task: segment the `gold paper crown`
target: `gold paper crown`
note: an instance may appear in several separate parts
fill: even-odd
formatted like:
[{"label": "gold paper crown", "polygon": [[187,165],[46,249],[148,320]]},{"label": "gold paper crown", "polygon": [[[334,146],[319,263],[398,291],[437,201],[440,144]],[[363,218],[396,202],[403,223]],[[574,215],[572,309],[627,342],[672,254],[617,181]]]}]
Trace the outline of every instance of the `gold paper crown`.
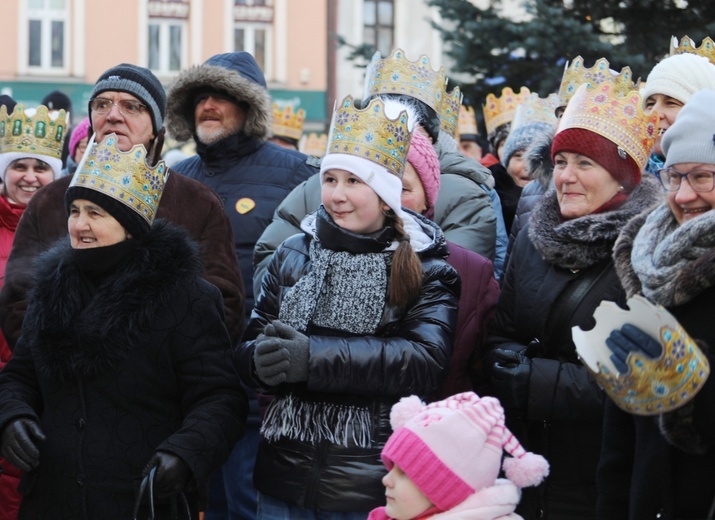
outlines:
[{"label": "gold paper crown", "polygon": [[580,86],[569,102],[558,127],[558,132],[571,128],[580,128],[589,130],[610,140],[623,150],[634,160],[641,170],[646,166],[653,145],[657,135],[659,116],[655,110],[646,116],[642,109],[642,98],[638,91],[634,90],[623,96],[618,95],[615,84],[607,82],[591,89],[585,83]]},{"label": "gold paper crown", "polygon": [[513,120],[517,106],[526,100],[531,93],[527,87],[522,86],[518,94],[514,93],[510,87],[503,88],[501,97],[497,98],[494,94],[489,94],[486,98],[486,102],[483,107],[483,111],[487,133],[489,135],[500,126],[509,123]]},{"label": "gold paper crown", "polygon": [[153,168],[146,163],[147,150],[140,144],[133,146],[129,151],[123,152],[117,148],[117,134],[108,134],[101,143],[96,143],[93,136],[71,182],[70,187],[82,187],[94,190],[112,198],[130,208],[138,214],[151,226],[156,215],[158,207],[169,173],[164,161],[159,161]]},{"label": "gold paper crown", "polygon": [[348,95],[334,111],[329,134],[329,140],[326,154],[346,154],[369,160],[385,168],[391,173],[401,178],[410,144],[410,134],[407,111],[401,111],[394,121],[386,115],[384,103],[378,98],[371,100],[365,109],[357,109],[354,105],[353,98]]},{"label": "gold paper crown", "polygon": [[67,128],[66,113],[64,109],[60,110],[54,120],[50,115],[46,106],[40,105],[33,115],[28,115],[24,105],[17,104],[12,114],[8,115],[6,106],[2,105],[0,109],[0,149],[1,153],[14,152],[36,154],[61,159],[63,145]]},{"label": "gold paper crown", "polygon": [[458,126],[458,134],[461,135],[467,134],[468,135],[478,135],[478,130],[475,111],[473,107],[464,105],[461,105],[460,108]]},{"label": "gold paper crown", "polygon": [[631,69],[627,66],[622,69],[620,73],[611,70],[609,63],[604,57],[597,60],[593,67],[589,68],[584,68],[584,59],[580,56],[578,56],[569,63],[567,63],[562,78],[558,94],[558,107],[565,107],[578,88],[582,84],[586,84],[591,88],[607,82],[613,84],[616,91],[619,95],[624,95],[632,90],[636,89],[633,79]]},{"label": "gold paper crown", "polygon": [[382,59],[379,52],[375,53],[366,71],[364,99],[383,94],[398,94],[410,96],[423,102],[440,115],[446,86],[446,73],[443,66],[436,71],[432,69],[429,58],[425,55],[421,55],[417,61],[411,61],[406,58],[403,50],[396,49],[386,58]]},{"label": "gold paper crown", "polygon": [[679,43],[677,38],[673,36],[671,39],[669,55],[671,56],[680,54],[689,53],[695,54],[707,58],[711,63],[715,64],[715,43],[709,36],[703,39],[700,46],[696,46],[695,42],[690,37],[684,36]]},{"label": "gold paper crown", "polygon": [[273,122],[272,127],[273,135],[279,137],[285,137],[299,141],[303,132],[303,126],[305,119],[305,109],[299,109],[296,113],[291,106],[286,106],[282,111],[277,104],[273,103]]},{"label": "gold paper crown", "polygon": [[438,113],[440,120],[440,128],[452,137],[458,140],[458,127],[460,108],[462,100],[462,94],[460,89],[457,85],[453,90],[451,94],[445,92],[443,99],[441,110]]},{"label": "gold paper crown", "polygon": [[305,154],[320,157],[325,156],[328,141],[328,137],[326,133],[316,134],[318,133],[312,132],[306,136],[306,137],[301,144],[300,151]]},{"label": "gold paper crown", "polygon": [[511,126],[512,131],[522,125],[536,123],[544,123],[556,126],[557,121],[555,111],[558,105],[558,97],[556,93],[549,94],[546,98],[540,98],[538,93],[532,93],[526,100],[518,106]]}]

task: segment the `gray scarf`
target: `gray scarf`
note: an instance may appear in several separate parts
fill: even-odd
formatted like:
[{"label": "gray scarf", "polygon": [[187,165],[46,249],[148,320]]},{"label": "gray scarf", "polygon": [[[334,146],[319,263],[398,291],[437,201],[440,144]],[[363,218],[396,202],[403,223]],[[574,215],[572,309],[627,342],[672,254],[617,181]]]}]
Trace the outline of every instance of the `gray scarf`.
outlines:
[{"label": "gray scarf", "polygon": [[633,269],[641,283],[644,296],[665,307],[677,306],[686,303],[694,296],[715,284],[715,211],[711,211],[679,225],[667,204],[663,204],[649,215],[634,240],[631,258]]}]

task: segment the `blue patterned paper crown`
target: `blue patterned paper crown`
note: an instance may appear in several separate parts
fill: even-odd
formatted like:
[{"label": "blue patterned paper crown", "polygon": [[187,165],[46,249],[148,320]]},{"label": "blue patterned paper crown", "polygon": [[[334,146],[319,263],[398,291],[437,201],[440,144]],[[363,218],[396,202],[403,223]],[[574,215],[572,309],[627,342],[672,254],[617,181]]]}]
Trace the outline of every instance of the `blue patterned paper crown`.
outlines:
[{"label": "blue patterned paper crown", "polygon": [[87,150],[71,182],[70,187],[84,187],[101,193],[127,206],[139,215],[151,226],[154,220],[169,173],[169,169],[162,160],[154,166],[149,166],[146,161],[147,152],[144,146],[139,144],[124,152],[117,148],[117,134],[109,134],[99,144],[92,140],[88,145]]},{"label": "blue patterned paper crown", "polygon": [[365,109],[356,108],[352,97],[348,96],[335,108],[332,119],[326,155],[337,153],[351,155],[366,159],[387,169],[391,173],[401,178],[403,172],[410,143],[410,132],[408,124],[408,113],[402,110],[394,120],[385,113],[385,104],[378,98],[372,99]]}]

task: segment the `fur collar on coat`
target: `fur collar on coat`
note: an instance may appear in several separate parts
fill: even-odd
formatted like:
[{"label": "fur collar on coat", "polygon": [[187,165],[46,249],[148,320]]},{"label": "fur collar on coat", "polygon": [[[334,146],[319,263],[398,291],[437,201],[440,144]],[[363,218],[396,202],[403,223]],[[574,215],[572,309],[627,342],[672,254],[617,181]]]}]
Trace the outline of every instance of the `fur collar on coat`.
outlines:
[{"label": "fur collar on coat", "polygon": [[547,192],[536,206],[529,222],[529,237],[546,261],[564,269],[581,269],[589,267],[611,256],[613,246],[624,225],[633,217],[662,201],[662,190],[654,176],[646,175],[621,206],[613,210],[602,213],[592,214],[562,222],[556,192],[553,188]]},{"label": "fur collar on coat", "polygon": [[538,133],[527,148],[525,152],[525,157],[526,167],[529,173],[530,178],[538,183],[541,187],[543,192],[547,191],[552,185],[553,169],[553,164],[551,156],[551,150],[555,133],[555,128],[549,128],[547,131]]},{"label": "fur collar on coat", "polygon": [[33,349],[38,371],[42,377],[51,377],[63,380],[75,377],[93,378],[109,370],[127,355],[131,345],[151,327],[157,310],[163,306],[169,306],[176,287],[200,274],[201,264],[197,247],[182,230],[173,227],[165,221],[157,220],[147,235],[142,237],[134,254],[111,275],[99,284],[89,305],[83,305],[82,274],[74,261],[69,240],[63,240],[38,258],[36,286],[32,293],[23,329],[23,338]]}]

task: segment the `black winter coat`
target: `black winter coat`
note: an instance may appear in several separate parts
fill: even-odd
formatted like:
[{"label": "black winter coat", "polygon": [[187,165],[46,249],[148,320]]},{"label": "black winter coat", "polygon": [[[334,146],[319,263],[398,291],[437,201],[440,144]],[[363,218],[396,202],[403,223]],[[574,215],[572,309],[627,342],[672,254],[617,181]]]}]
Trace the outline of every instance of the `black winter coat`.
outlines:
[{"label": "black winter coat", "polygon": [[[405,311],[386,304],[376,333],[371,336],[351,335],[339,330],[321,329],[310,335],[310,351],[307,383],[263,389],[278,395],[291,393],[305,399],[346,405],[367,406],[370,410],[372,430],[369,449],[350,444],[346,447],[326,441],[313,444],[285,438],[272,443],[262,438],[254,474],[254,482],[260,492],[300,507],[328,511],[367,511],[384,504],[384,488],[380,481],[386,472],[380,458],[380,452],[391,432],[389,416],[392,405],[402,397],[415,394],[425,398],[436,393],[441,386],[450,361],[460,287],[458,275],[444,260],[446,249],[442,232],[435,224],[411,212],[434,239],[433,244],[420,255],[424,270],[423,286],[417,301]],[[272,259],[240,351],[239,367],[247,384],[257,389],[263,388],[253,369],[254,340],[267,324],[277,318],[284,293],[311,270],[309,250],[313,236],[307,233],[290,237],[277,250]]]},{"label": "black winter coat", "polygon": [[[67,241],[61,242],[39,258],[36,284],[13,358],[0,375],[0,430],[15,418],[30,417],[38,421],[48,440],[41,444],[39,467],[24,475],[19,490],[24,494],[20,519],[130,519],[142,472],[155,450],[167,451],[180,457],[192,471],[196,491],[212,470],[219,467],[242,434],[248,404],[233,367],[233,349],[224,323],[223,303],[219,290],[201,278],[196,246],[179,230],[159,221],[145,237],[139,238],[137,248],[124,263],[99,282],[93,295],[87,296],[85,278],[80,272]],[[194,511],[198,506],[197,492],[188,493]]]}]

